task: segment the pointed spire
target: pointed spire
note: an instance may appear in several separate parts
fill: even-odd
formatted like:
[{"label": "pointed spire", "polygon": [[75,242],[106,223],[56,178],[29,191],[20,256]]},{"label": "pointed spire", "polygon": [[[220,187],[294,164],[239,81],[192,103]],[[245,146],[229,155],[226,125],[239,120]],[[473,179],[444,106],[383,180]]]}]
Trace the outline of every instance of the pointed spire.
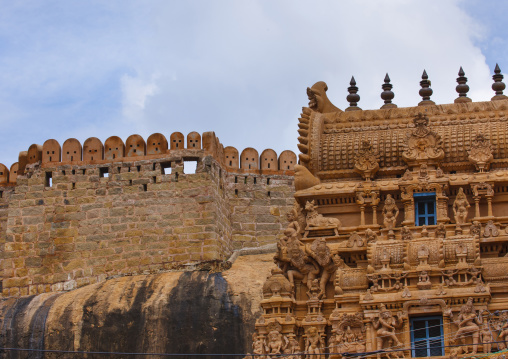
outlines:
[{"label": "pointed spire", "polygon": [[387,73],[384,79],[384,83],[382,86],[383,92],[381,93],[381,97],[384,101],[384,105],[381,107],[382,109],[391,108],[395,108],[398,106],[392,103],[392,99],[394,98],[394,94],[391,90],[394,86],[390,83],[390,79],[388,73]]},{"label": "pointed spire", "polygon": [[467,83],[467,77],[465,77],[465,73],[462,67],[461,66],[458,74],[459,76],[456,81],[457,81],[458,85],[456,86],[456,90],[459,95],[459,97],[453,102],[458,103],[471,102],[472,100],[471,99],[467,97],[467,93],[469,90],[469,86],[465,83]]},{"label": "pointed spire", "polygon": [[503,94],[503,90],[504,90],[506,86],[505,85],[502,81],[504,77],[501,73],[501,71],[497,63],[496,64],[494,71],[495,74],[492,77],[494,81],[493,85],[492,83],[492,88],[495,92],[495,96],[490,100],[497,100],[508,99],[508,97],[504,95]]},{"label": "pointed spire", "polygon": [[348,91],[349,93],[347,97],[347,101],[351,104],[350,105],[345,111],[347,111],[362,110],[357,105],[360,99],[360,97],[357,93],[358,91],[358,87],[356,87],[356,82],[354,78],[354,76],[352,76],[350,83],[350,87],[348,87]]},{"label": "pointed spire", "polygon": [[430,79],[429,81],[428,78],[425,68],[421,77],[423,79],[420,82],[421,89],[419,90],[419,94],[422,98],[422,101],[417,105],[421,106],[430,105],[435,105],[435,103],[434,102],[430,100],[430,96],[433,94],[433,90],[430,88],[431,84],[431,83]]}]

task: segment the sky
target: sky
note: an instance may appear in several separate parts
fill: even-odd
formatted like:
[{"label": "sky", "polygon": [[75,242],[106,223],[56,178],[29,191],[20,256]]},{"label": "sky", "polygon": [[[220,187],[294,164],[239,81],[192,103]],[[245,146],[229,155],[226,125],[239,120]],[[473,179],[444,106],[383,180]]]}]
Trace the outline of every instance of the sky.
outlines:
[{"label": "sky", "polygon": [[253,146],[260,152],[269,147],[279,153],[286,149],[297,151],[297,123],[301,108],[308,105],[306,89],[319,80],[328,83],[328,98],[342,110],[348,106],[346,99],[350,78],[355,77],[361,98],[358,106],[364,109],[378,109],[383,103],[379,95],[385,74],[389,74],[395,95],[394,102],[400,107],[415,106],[421,99],[418,93],[422,71],[427,70],[434,92],[432,99],[439,104],[452,103],[457,96],[455,89],[458,70],[462,66],[468,79],[472,101],[487,101],[494,95],[491,86],[495,64],[508,71],[508,28],[504,25],[508,2],[487,0],[367,0],[347,1],[325,0],[314,1],[288,0],[122,0],[84,1],[70,0],[22,1],[0,0],[0,127],[1,131],[0,162],[8,166],[17,161],[18,155],[33,143],[42,144],[53,137],[61,144],[68,138],[77,138],[82,144],[87,137],[97,137],[103,141],[115,134],[125,141],[130,134],[141,134],[145,139],[152,133],[161,132],[168,138],[172,132],[214,131],[224,145],[242,149]]}]

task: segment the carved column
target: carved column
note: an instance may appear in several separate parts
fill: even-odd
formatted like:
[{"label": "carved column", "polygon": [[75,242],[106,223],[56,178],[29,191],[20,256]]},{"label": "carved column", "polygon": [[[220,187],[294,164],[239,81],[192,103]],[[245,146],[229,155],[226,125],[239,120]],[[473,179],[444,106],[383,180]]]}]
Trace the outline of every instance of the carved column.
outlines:
[{"label": "carved column", "polygon": [[360,209],[361,221],[360,225],[363,226],[365,226],[365,204],[361,204],[363,205],[360,205]]},{"label": "carved column", "polygon": [[492,205],[492,201],[493,195],[486,195],[486,197],[488,205],[488,215],[489,217],[493,217]]},{"label": "carved column", "polygon": [[373,203],[372,207],[373,213],[373,225],[377,225],[378,224],[377,221],[377,203],[375,206]]},{"label": "carved column", "polygon": [[480,209],[479,204],[480,200],[480,196],[478,195],[479,196],[474,196],[475,206],[475,218],[480,218]]},{"label": "carved column", "polygon": [[414,201],[412,196],[408,196],[410,197],[404,198],[403,196],[402,201],[404,205],[404,220],[402,223],[403,226],[414,226],[415,221],[414,206]]},{"label": "carved column", "polygon": [[448,198],[444,193],[444,189],[442,195],[436,194],[436,199],[437,223],[448,223],[450,222],[450,218],[448,216]]},{"label": "carved column", "polygon": [[366,351],[369,352],[376,350],[376,348],[373,348],[373,343],[376,343],[376,339],[374,334],[373,333],[373,329],[371,320],[369,319],[366,323]]}]

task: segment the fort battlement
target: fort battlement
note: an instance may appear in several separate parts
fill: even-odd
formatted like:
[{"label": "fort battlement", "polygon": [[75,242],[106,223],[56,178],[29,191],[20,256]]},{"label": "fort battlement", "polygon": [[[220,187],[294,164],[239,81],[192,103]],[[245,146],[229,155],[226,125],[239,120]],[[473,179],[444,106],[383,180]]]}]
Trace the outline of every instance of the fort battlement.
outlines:
[{"label": "fort battlement", "polygon": [[175,132],[170,135],[169,142],[162,133],[155,133],[149,136],[146,141],[141,136],[136,134],[129,136],[125,142],[117,136],[111,136],[103,143],[96,137],[87,138],[83,145],[75,138],[67,139],[62,146],[55,139],[46,140],[43,145],[33,144],[27,150],[19,153],[18,162],[12,164],[9,168],[0,162],[0,185],[5,186],[15,185],[18,175],[24,174],[27,165],[38,163],[43,167],[49,167],[61,165],[82,165],[95,164],[99,165],[120,162],[146,160],[163,158],[177,153],[177,157],[181,157],[183,161],[190,160],[195,160],[200,156],[199,151],[212,156],[222,165],[231,170],[238,170],[245,173],[270,173],[275,174],[293,170],[297,160],[295,153],[291,151],[283,151],[279,157],[273,149],[266,149],[259,155],[258,151],[250,147],[245,149],[240,153],[236,148],[229,146],[225,148],[213,132],[206,132],[201,135],[196,132],[191,132],[185,137],[181,132]]},{"label": "fort battlement", "polygon": [[[2,291],[4,296],[14,296],[72,289],[105,280],[110,277],[171,270],[205,262],[218,263],[226,260],[235,249],[260,246],[274,242],[286,223],[286,216],[293,204],[295,153],[285,150],[278,157],[274,150],[264,150],[260,155],[252,147],[239,152],[235,148],[223,146],[213,132],[181,134],[172,133],[168,142],[163,134],[151,134],[146,143],[141,136],[133,135],[124,142],[117,136],[108,138],[104,144],[97,138],[86,139],[83,146],[75,139],[66,140],[62,146],[55,140],[48,140],[42,146],[35,144],[19,154],[19,161],[8,170],[2,164],[0,190],[0,250],[2,261]],[[195,173],[186,170],[187,161],[196,161]]]}]

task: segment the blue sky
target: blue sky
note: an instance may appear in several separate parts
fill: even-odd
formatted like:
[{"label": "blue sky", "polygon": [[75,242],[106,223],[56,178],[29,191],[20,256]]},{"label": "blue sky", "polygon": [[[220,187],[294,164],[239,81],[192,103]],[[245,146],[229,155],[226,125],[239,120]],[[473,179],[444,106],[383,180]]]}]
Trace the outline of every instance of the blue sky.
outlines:
[{"label": "blue sky", "polygon": [[477,102],[493,97],[491,74],[497,61],[503,71],[508,69],[508,35],[504,20],[508,7],[505,2],[472,0],[410,1],[406,0],[370,1],[229,0],[173,1],[168,0],[50,1],[0,1],[0,124],[3,131],[0,162],[8,166],[17,161],[18,153],[34,143],[42,144],[52,137],[61,143],[72,136],[82,141],[93,136],[104,140],[113,134],[125,138],[137,132],[146,139],[151,133],[160,132],[169,137],[172,132],[215,131],[222,143],[242,149],[251,146],[261,151],[266,148],[296,150],[297,120],[301,107],[307,105],[306,87],[322,79],[328,83],[330,99],[340,108],[345,108],[348,83],[354,74],[361,98],[359,106],[365,109],[379,108],[383,103],[379,96],[386,71],[392,79],[395,102],[399,107],[414,106],[420,101],[418,84],[423,68],[427,70],[434,90],[433,101],[450,104],[456,96],[455,88],[458,69],[463,66],[471,88],[470,97]]}]

